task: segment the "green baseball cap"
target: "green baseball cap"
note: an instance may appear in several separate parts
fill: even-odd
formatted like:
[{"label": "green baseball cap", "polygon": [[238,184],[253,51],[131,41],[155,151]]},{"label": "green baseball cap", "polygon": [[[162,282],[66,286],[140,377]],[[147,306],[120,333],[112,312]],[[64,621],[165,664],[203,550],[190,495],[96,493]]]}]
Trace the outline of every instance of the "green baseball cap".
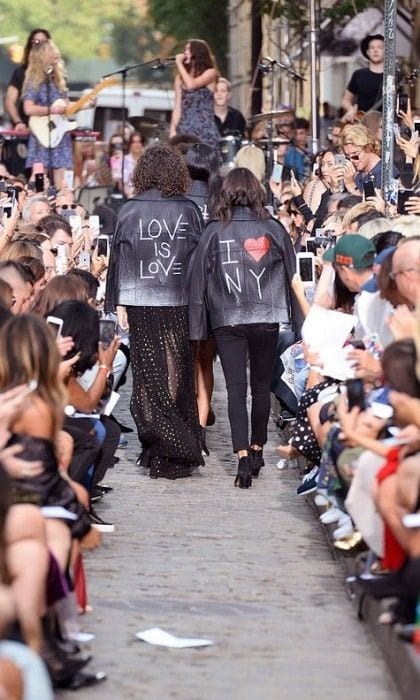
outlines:
[{"label": "green baseball cap", "polygon": [[375,248],[371,241],[364,237],[358,234],[345,234],[340,239],[335,246],[325,251],[322,259],[328,262],[333,262],[339,265],[344,265],[359,270],[370,268],[373,266],[375,254]]}]

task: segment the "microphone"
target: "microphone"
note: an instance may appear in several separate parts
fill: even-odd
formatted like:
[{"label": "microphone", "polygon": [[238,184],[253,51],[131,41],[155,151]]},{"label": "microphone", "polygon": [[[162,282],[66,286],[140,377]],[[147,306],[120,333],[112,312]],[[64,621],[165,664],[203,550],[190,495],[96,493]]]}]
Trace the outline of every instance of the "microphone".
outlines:
[{"label": "microphone", "polygon": [[169,58],[162,59],[158,58],[156,65],[152,66],[153,71],[154,70],[162,70],[171,65],[175,64],[176,60],[176,57],[167,57]]}]

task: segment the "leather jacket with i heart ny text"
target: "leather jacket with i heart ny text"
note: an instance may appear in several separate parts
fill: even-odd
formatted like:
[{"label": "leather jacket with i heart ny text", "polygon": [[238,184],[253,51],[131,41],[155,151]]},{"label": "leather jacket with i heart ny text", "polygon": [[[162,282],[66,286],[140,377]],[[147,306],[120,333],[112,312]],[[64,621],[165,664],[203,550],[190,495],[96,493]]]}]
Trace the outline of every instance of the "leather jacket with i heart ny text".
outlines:
[{"label": "leather jacket with i heart ny text", "polygon": [[282,328],[290,327],[299,334],[303,319],[301,310],[291,288],[291,282],[296,269],[296,258],[291,240],[283,226],[273,218],[257,219],[253,212],[245,207],[236,207],[230,222],[212,221],[207,225],[193,254],[189,299],[190,337],[195,340],[206,338],[211,330],[222,326],[263,323],[279,323]]},{"label": "leather jacket with i heart ny text", "polygon": [[188,302],[188,283],[190,272],[191,255],[198,242],[203,229],[203,221],[198,207],[186,197],[179,196],[163,197],[157,190],[153,189],[144,192],[127,201],[119,210],[116,229],[111,246],[105,300],[105,311],[110,312],[114,311],[116,306],[186,306]]}]

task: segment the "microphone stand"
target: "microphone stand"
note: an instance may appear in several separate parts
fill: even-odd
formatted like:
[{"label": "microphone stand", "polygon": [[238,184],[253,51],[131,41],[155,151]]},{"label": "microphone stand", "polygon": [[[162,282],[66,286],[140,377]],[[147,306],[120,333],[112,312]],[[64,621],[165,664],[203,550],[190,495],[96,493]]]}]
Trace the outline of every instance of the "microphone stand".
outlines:
[{"label": "microphone stand", "polygon": [[[289,67],[283,64],[276,59],[267,58],[263,58],[262,63],[258,65],[258,69],[269,76],[269,88],[271,96],[270,112],[274,113],[274,71],[278,69],[285,71],[291,77],[295,80],[305,81],[304,77]],[[267,121],[267,159],[266,180],[267,200],[268,204],[272,206],[274,201],[274,195],[270,187],[270,180],[273,169],[274,159],[273,136],[274,128],[273,115]]]},{"label": "microphone stand", "polygon": [[52,73],[49,71],[46,75],[47,99],[47,108],[48,142],[48,178],[51,186],[55,186],[53,179],[52,157],[51,136],[51,126],[50,122],[51,118],[51,81]]},{"label": "microphone stand", "polygon": [[[123,145],[124,147],[124,132],[126,124],[126,97],[127,75],[131,72],[145,67],[158,68],[162,69],[166,67],[165,59],[156,58],[145,62],[131,65],[102,76],[102,79],[118,75],[121,75],[122,98],[121,99],[121,114]],[[121,184],[122,190],[121,195],[118,195],[118,199],[125,200],[124,185],[124,150],[121,165]]]}]

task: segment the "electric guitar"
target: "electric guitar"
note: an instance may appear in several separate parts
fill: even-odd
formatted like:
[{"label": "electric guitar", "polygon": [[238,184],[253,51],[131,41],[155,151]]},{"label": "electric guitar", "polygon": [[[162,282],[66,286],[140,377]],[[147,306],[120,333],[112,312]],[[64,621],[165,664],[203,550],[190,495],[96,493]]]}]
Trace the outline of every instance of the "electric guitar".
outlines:
[{"label": "electric guitar", "polygon": [[[50,116],[31,116],[29,120],[29,128],[42,146],[54,148],[57,147],[66,133],[75,129],[78,127],[77,121],[68,118],[84,107],[90,100],[95,98],[97,94],[105,88],[117,83],[117,79],[114,76],[101,81],[95,88],[75,102],[68,106],[65,114],[50,114]],[[54,102],[52,106],[65,104],[64,100],[59,99]]]}]

